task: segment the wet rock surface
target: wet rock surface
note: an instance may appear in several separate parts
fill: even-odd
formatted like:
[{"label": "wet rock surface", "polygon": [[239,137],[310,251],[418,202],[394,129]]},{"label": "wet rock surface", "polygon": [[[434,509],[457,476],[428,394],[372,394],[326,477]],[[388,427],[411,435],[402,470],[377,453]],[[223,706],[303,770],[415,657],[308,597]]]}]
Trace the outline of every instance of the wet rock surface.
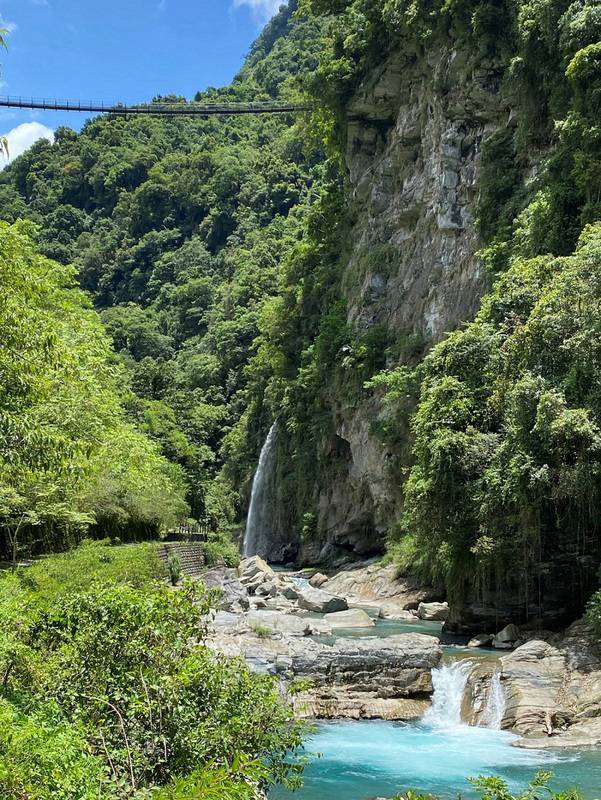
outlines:
[{"label": "wet rock surface", "polygon": [[413,579],[397,576],[395,565],[384,566],[374,563],[349,569],[345,569],[338,572],[321,586],[326,591],[346,597],[350,606],[368,606],[377,607],[382,618],[410,619],[413,615],[409,614],[403,616],[403,612],[418,608],[419,603],[438,599],[434,590],[422,587]]},{"label": "wet rock surface", "polygon": [[[274,571],[261,559],[255,557],[241,561],[238,585],[247,595],[247,604],[225,602],[211,620],[208,646],[224,655],[242,657],[253,670],[279,676],[284,687],[302,680],[308,685],[292,695],[296,715],[319,718],[386,719],[415,719],[421,717],[428,705],[432,687],[432,670],[439,665],[442,653],[437,637],[416,633],[399,634],[384,638],[370,637],[335,638],[327,644],[314,638],[345,629],[369,629],[375,626],[373,618],[362,608],[348,608],[347,598],[308,585],[308,581]],[[224,593],[233,580],[230,570],[212,571],[208,579],[214,587],[222,580]],[[327,589],[330,582],[325,574],[320,582]]]},{"label": "wet rock surface", "polygon": [[[275,571],[259,558],[244,559],[238,571],[218,567],[204,574],[206,584],[223,591],[220,609],[211,617],[208,645],[224,655],[242,657],[253,670],[279,676],[284,691],[301,681],[305,683],[289,695],[298,717],[408,720],[421,718],[428,707],[432,690],[432,670],[441,664],[442,651],[438,638],[420,633],[400,633],[383,637],[366,635],[375,624],[373,617],[390,601],[399,618],[419,625],[417,614],[421,602],[427,618],[448,612],[447,604],[418,601],[419,590],[409,590],[404,580],[393,577],[386,583],[387,569],[374,564],[346,571],[321,583],[324,589],[312,588],[306,578]],[[582,623],[575,623],[562,635],[510,625],[477,636],[469,645],[489,650],[475,652],[463,695],[462,718],[471,725],[487,725],[491,695],[501,687],[504,703],[497,725],[520,735],[519,746],[574,748],[601,744],[601,653],[590,630]],[[355,594],[348,597],[330,593],[350,587]],[[345,629],[356,629],[356,635],[336,635]],[[496,646],[514,648],[507,652],[491,647],[493,636]]]},{"label": "wet rock surface", "polygon": [[[504,696],[505,706],[501,724],[503,728],[523,736],[517,746],[532,748],[576,748],[601,744],[601,656],[593,635],[581,621],[570,626],[564,635],[546,634],[546,639],[533,638],[506,655],[501,654],[476,664],[469,677],[464,700],[464,718],[471,724],[480,724],[484,703],[494,674],[499,673]],[[528,635],[521,629],[520,636]],[[517,633],[510,631],[512,637]]]}]

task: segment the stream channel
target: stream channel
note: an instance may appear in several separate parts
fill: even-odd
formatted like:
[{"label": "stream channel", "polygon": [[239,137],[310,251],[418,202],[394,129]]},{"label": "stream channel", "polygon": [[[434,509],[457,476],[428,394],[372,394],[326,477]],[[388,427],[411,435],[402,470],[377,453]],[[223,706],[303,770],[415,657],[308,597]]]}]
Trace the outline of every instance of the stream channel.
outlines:
[{"label": "stream channel", "polygon": [[[601,750],[580,751],[528,750],[514,746],[519,737],[500,729],[503,698],[500,683],[494,706],[487,716],[488,727],[471,727],[461,721],[461,704],[471,662],[479,658],[495,658],[495,651],[475,651],[443,641],[444,662],[433,674],[434,692],[432,706],[420,722],[344,721],[318,723],[314,734],[306,741],[306,751],[310,758],[304,776],[304,787],[293,793],[278,786],[270,792],[269,800],[370,800],[389,797],[409,789],[435,795],[443,800],[479,797],[467,779],[485,775],[504,777],[513,791],[522,790],[538,770],[553,772],[552,788],[564,791],[577,785],[586,800],[601,800]],[[440,624],[424,622],[396,622],[379,620],[374,628],[337,631],[337,636],[385,636],[407,632],[417,632],[440,635]],[[318,639],[326,644],[333,638],[323,636]]]}]

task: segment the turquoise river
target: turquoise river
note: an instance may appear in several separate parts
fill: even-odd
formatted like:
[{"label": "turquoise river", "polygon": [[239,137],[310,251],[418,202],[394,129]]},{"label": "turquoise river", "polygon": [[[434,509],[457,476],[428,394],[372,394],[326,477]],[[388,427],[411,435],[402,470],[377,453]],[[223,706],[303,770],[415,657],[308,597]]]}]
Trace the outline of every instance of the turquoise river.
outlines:
[{"label": "turquoise river", "polygon": [[[420,723],[374,721],[343,721],[320,723],[305,744],[309,762],[305,771],[303,788],[294,793],[279,787],[270,791],[270,800],[371,800],[377,798],[390,798],[409,789],[432,794],[444,800],[479,797],[467,779],[485,775],[496,775],[505,779],[513,792],[523,789],[538,770],[553,772],[552,787],[560,791],[578,786],[585,800],[601,800],[601,750],[582,751],[530,750],[514,746],[519,738],[500,729],[500,717],[494,722],[495,709],[490,727],[472,727],[461,722],[461,705],[463,693],[474,652],[448,645],[443,647],[445,654],[444,665],[433,673],[434,691],[432,707]],[[416,629],[429,633],[440,632],[440,625],[380,623],[370,631],[341,631],[338,635],[373,635],[384,636]]]}]

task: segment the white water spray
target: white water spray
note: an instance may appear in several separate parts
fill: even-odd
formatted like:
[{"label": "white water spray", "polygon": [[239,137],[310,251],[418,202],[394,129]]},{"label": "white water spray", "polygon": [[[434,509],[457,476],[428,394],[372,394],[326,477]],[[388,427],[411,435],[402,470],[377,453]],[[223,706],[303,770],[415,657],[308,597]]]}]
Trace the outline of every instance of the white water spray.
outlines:
[{"label": "white water spray", "polygon": [[461,711],[463,698],[468,678],[473,666],[472,662],[468,660],[459,660],[449,664],[444,664],[432,671],[432,679],[434,690],[431,706],[423,717],[423,721],[430,726],[447,728],[461,725]]},{"label": "white water spray", "polygon": [[502,686],[500,673],[496,672],[492,677],[484,710],[480,721],[480,725],[494,730],[500,730],[505,709],[505,700],[504,691]]},{"label": "white water spray", "polygon": [[272,456],[276,438],[276,430],[277,422],[273,422],[261,451],[258,466],[253,480],[250,503],[242,551],[244,557],[256,556],[261,536],[265,534],[265,529],[268,523],[269,504],[273,461]]}]

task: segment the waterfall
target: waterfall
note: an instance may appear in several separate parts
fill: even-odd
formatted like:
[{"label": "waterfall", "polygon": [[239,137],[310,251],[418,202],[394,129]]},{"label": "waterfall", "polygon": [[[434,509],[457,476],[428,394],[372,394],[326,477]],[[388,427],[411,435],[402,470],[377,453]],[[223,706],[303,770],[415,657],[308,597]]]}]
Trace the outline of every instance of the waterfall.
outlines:
[{"label": "waterfall", "polygon": [[453,727],[461,725],[461,711],[463,698],[469,674],[474,666],[470,660],[459,660],[449,664],[444,664],[432,671],[432,679],[434,690],[431,706],[422,719],[425,723],[434,727]]},{"label": "waterfall", "polygon": [[505,709],[505,699],[500,673],[496,672],[492,677],[486,701],[486,705],[480,719],[480,725],[494,730],[500,730]]},{"label": "waterfall", "polygon": [[242,550],[244,558],[257,555],[261,540],[265,537],[269,523],[270,506],[273,471],[273,460],[272,455],[276,437],[276,422],[274,422],[270,429],[261,451],[257,469],[253,480],[250,503]]}]

